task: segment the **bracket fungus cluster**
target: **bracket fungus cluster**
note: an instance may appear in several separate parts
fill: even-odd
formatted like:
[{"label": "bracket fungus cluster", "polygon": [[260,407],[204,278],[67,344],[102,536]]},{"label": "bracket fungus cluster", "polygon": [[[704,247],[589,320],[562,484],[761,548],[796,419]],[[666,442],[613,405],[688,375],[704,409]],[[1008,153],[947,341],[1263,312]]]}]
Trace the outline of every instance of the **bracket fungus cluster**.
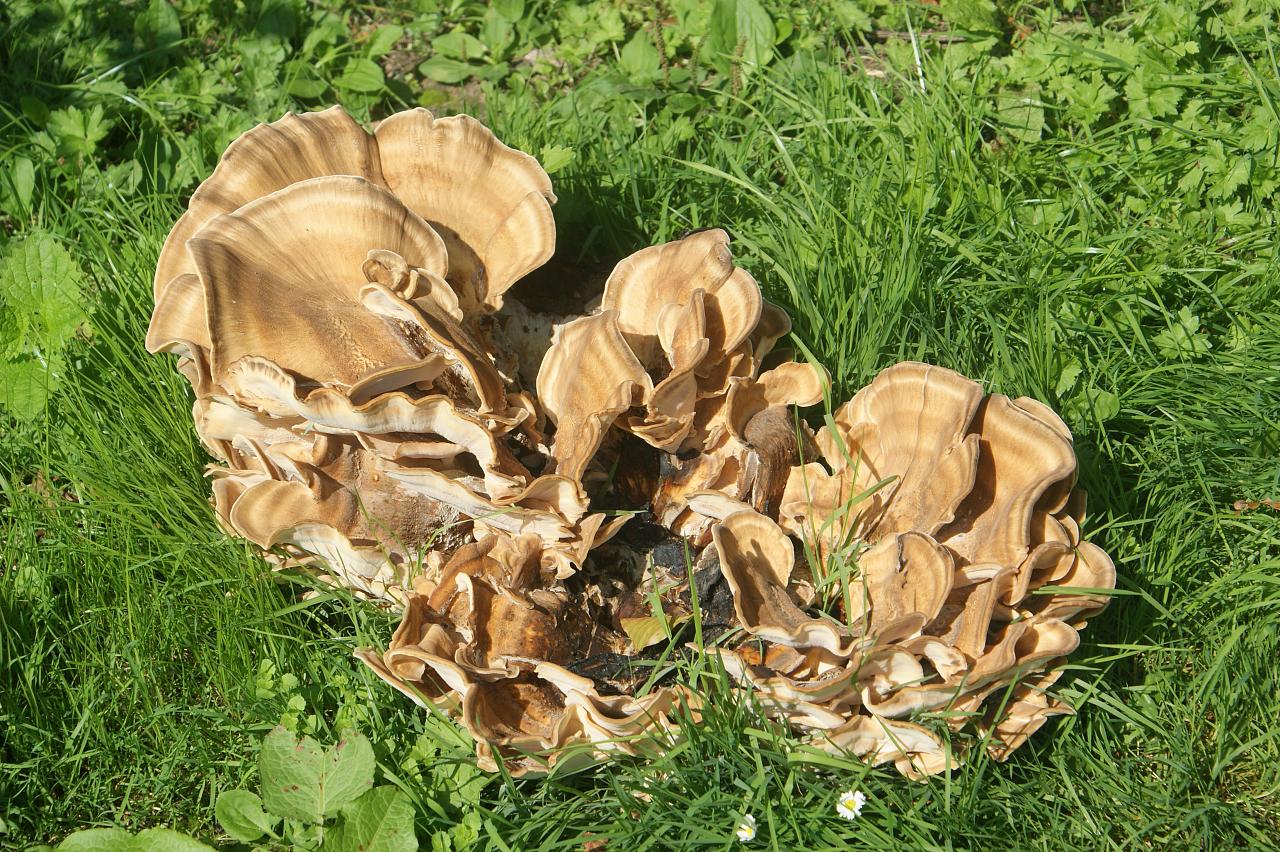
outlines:
[{"label": "bracket fungus cluster", "polygon": [[225,530],[258,544],[277,565],[307,570],[404,613],[385,651],[358,654],[378,675],[415,701],[452,715],[475,736],[481,765],[523,775],[563,764],[664,749],[701,710],[697,693],[656,675],[657,649],[693,619],[740,691],[816,744],[921,777],[957,764],[965,749],[945,746],[940,730],[973,728],[994,757],[1004,759],[1048,718],[1070,710],[1049,692],[1088,617],[1106,605],[1116,570],[1104,552],[1080,538],[1084,507],[1068,428],[1040,402],[984,394],[978,384],[943,368],[908,362],[886,369],[813,433],[795,410],[823,401],[827,374],[775,347],[791,323],[732,257],[724,230],[704,230],[627,256],[572,316],[540,307],[581,288],[562,274],[526,277],[554,254],[553,187],[536,159],[506,146],[474,118],[407,110],[365,129],[337,107],[256,127],[232,144],[168,237],[159,259],[147,349],[173,353],[194,391],[194,426],[211,455],[212,503]]}]

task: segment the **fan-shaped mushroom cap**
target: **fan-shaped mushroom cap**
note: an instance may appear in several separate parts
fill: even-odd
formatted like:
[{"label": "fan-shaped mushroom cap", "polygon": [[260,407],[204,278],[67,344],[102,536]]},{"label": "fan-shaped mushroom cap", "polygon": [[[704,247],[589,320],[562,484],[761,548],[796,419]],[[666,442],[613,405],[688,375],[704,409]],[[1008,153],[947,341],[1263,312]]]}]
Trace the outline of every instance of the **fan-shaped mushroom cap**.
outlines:
[{"label": "fan-shaped mushroom cap", "polygon": [[[642,401],[643,412],[624,418],[623,427],[662,451],[671,452],[704,440],[703,433],[694,434],[697,420],[720,408],[732,378],[753,376],[760,364],[751,358],[749,337],[761,322],[762,301],[758,287],[748,273],[736,267],[728,250],[728,235],[716,229],[695,233],[675,241],[639,251],[620,262],[607,280],[601,303],[603,312],[616,311],[621,334],[653,385]],[[761,341],[779,331],[776,313],[771,313]]]},{"label": "fan-shaped mushroom cap", "polygon": [[157,303],[150,322],[145,344],[149,353],[178,351],[183,354],[193,346],[197,346],[207,352],[212,347],[206,314],[204,293],[199,277],[194,274],[182,274],[167,282],[159,294]]},{"label": "fan-shaped mushroom cap", "polygon": [[729,387],[725,420],[730,433],[745,443],[751,443],[749,432],[752,420],[771,408],[783,408],[793,405],[805,407],[814,405],[822,401],[825,387],[829,382],[825,370],[810,364],[786,362],[762,374],[755,379],[733,381]]},{"label": "fan-shaped mushroom cap", "polygon": [[457,695],[467,687],[468,678],[452,660],[458,646],[456,634],[438,613],[431,609],[425,596],[410,595],[401,622],[391,639],[387,651],[379,655],[368,649],[358,649],[354,655],[367,665],[383,680],[422,706],[434,706],[444,710],[456,709],[460,702]]},{"label": "fan-shaped mushroom cap", "polygon": [[[1082,542],[1070,564],[1070,570],[1060,577],[1051,580],[1065,590],[1045,597],[1035,608],[1041,617],[1074,620],[1091,615],[1106,607],[1110,599],[1105,590],[1114,589],[1116,582],[1116,569],[1110,557],[1100,548],[1089,542]],[[1066,591],[1067,587],[1076,591]]]},{"label": "fan-shaped mushroom cap", "polygon": [[1035,507],[1047,491],[1073,476],[1075,469],[1075,457],[1070,443],[1057,428],[1003,396],[993,395],[985,400],[976,413],[972,429],[981,442],[974,484],[963,503],[957,507],[955,520],[938,532],[938,540],[969,562],[994,562],[1004,565],[1017,565],[1026,557],[1031,541],[1031,521]]},{"label": "fan-shaped mushroom cap", "polygon": [[442,241],[428,225],[386,191],[355,177],[324,177],[298,183],[213,220],[187,243],[204,288],[212,347],[212,368],[217,376],[242,357],[264,358],[313,381],[349,386],[388,368],[415,366],[432,353],[416,338],[422,334],[407,318],[417,313],[404,303],[398,315],[387,315],[381,303],[371,303],[364,295],[370,286],[361,270],[372,248],[396,252],[412,266],[440,276],[448,265]]},{"label": "fan-shaped mushroom cap", "polygon": [[662,349],[659,340],[660,321],[667,306],[687,305],[697,290],[703,290],[705,301],[705,331],[711,353],[725,354],[737,347],[759,323],[762,301],[758,286],[748,273],[735,266],[728,248],[729,235],[719,228],[699,232],[671,242],[641,250],[621,261],[607,280],[601,304],[602,310],[617,310],[621,332],[641,363],[651,369],[658,364]]},{"label": "fan-shaped mushroom cap", "polygon": [[[869,615],[868,628],[875,632],[907,615],[920,614],[927,624],[937,616],[951,591],[954,569],[951,556],[931,538],[923,533],[910,532],[884,539],[858,558],[861,585]],[[853,594],[859,592],[856,580]],[[854,607],[864,602],[855,600]]]},{"label": "fan-shaped mushroom cap", "polygon": [[581,480],[585,468],[598,449],[606,431],[618,416],[631,407],[637,395],[646,395],[651,389],[650,379],[620,333],[616,312],[606,311],[599,314],[580,318],[557,328],[538,374],[537,389],[544,411],[558,427],[551,453],[556,472],[570,479]]},{"label": "fan-shaped mushroom cap", "polygon": [[883,371],[836,414],[835,421],[842,434],[836,435],[824,428],[818,440],[829,463],[838,471],[851,465],[849,498],[889,479],[884,487],[872,493],[858,512],[871,540],[898,532],[915,531],[933,534],[953,517],[956,508],[972,488],[978,461],[978,438],[966,433],[983,394],[979,385],[950,370],[913,362],[905,362]]},{"label": "fan-shaped mushroom cap", "polygon": [[480,766],[493,771],[500,759],[514,777],[542,775],[567,763],[578,767],[613,751],[629,754],[650,752],[669,744],[674,726],[668,717],[677,697],[673,690],[660,690],[638,699],[601,698],[590,681],[555,665],[543,663],[533,667],[524,667],[516,678],[479,684],[468,691],[462,710],[462,721],[476,739]]},{"label": "fan-shaped mushroom cap", "polygon": [[[730,500],[748,499],[751,507],[769,516],[775,515],[795,464],[813,452],[805,450],[813,441],[807,426],[794,420],[790,405],[809,406],[821,401],[826,381],[825,371],[811,365],[787,362],[756,378],[730,379],[724,406],[712,423],[694,429],[706,436],[702,441],[702,452],[692,460],[672,463],[660,482],[652,506],[665,525],[682,535],[701,539],[704,525],[686,511],[693,495],[717,490]],[[711,518],[708,512],[693,511]]]},{"label": "fan-shaped mushroom cap", "polygon": [[886,718],[897,718],[946,706],[961,695],[964,685],[947,683],[925,684],[927,677],[918,657],[901,646],[889,646],[872,651],[863,661],[858,670],[862,706],[875,716]]},{"label": "fan-shaped mushroom cap", "polygon": [[371,137],[338,105],[320,112],[297,115],[289,113],[277,122],[259,125],[238,138],[225,151],[212,175],[193,193],[186,212],[170,232],[161,251],[154,281],[154,294],[158,298],[170,281],[183,274],[197,271],[184,246],[215,216],[229,213],[253,201],[306,179],[330,175],[352,175],[382,184],[378,153]]},{"label": "fan-shaped mushroom cap", "polygon": [[819,647],[838,653],[846,653],[850,636],[835,623],[806,616],[787,594],[795,559],[793,546],[785,534],[773,521],[753,511],[734,512],[713,529],[713,541],[719,555],[721,569],[733,593],[735,610],[742,625],[748,632],[770,641],[795,647]]},{"label": "fan-shaped mushroom cap", "polygon": [[468,310],[493,310],[501,305],[503,293],[518,279],[546,261],[554,251],[554,223],[549,206],[556,201],[548,177],[534,158],[501,144],[485,126],[465,115],[436,120],[426,110],[414,109],[387,118],[371,136],[338,106],[322,112],[295,115],[249,130],[228,148],[214,172],[194,193],[188,208],[167,239],[157,267],[154,288],[156,296],[178,275],[195,272],[184,246],[211,220],[296,183],[323,176],[344,175],[360,177],[391,190],[413,210],[436,226],[449,245],[450,278]]},{"label": "fan-shaped mushroom cap", "polygon": [[847,751],[873,765],[893,761],[897,769],[905,776],[916,779],[958,767],[961,763],[932,732],[918,725],[887,720],[879,717],[857,716],[845,726],[837,730],[824,733],[814,738],[813,743],[831,752]]},{"label": "fan-shaped mushroom cap", "polygon": [[1062,700],[1050,695],[1048,691],[1062,675],[1063,669],[1055,668],[1039,676],[1023,682],[1014,689],[1004,710],[998,721],[993,724],[990,719],[982,720],[978,726],[979,735],[990,738],[987,748],[989,754],[998,761],[1004,762],[1023,744],[1053,716],[1074,714],[1074,710]]},{"label": "fan-shaped mushroom cap", "polygon": [[786,646],[771,645],[763,656],[750,645],[734,650],[716,649],[728,674],[739,683],[752,688],[761,706],[770,717],[782,719],[791,725],[806,729],[831,730],[846,724],[848,713],[844,703],[858,695],[853,680],[858,670],[847,659],[815,649],[801,652]]},{"label": "fan-shaped mushroom cap", "polygon": [[385,183],[408,206],[438,229],[449,249],[450,278],[464,310],[497,310],[509,286],[550,259],[555,247],[555,227],[550,205],[556,201],[549,177],[533,157],[502,144],[489,129],[470,116],[460,115],[437,119],[421,108],[398,113],[380,122],[375,132]]},{"label": "fan-shaped mushroom cap", "polygon": [[[197,397],[193,407],[193,418],[198,436],[216,455],[236,468],[245,469],[248,465],[244,462],[247,456],[259,457],[264,454],[259,448],[288,443],[304,442],[313,444],[320,436],[304,436],[302,432],[305,424],[299,418],[273,417],[262,412],[247,410],[235,404],[233,400],[223,396]],[[269,470],[259,464],[258,469]]]},{"label": "fan-shaped mushroom cap", "polygon": [[792,330],[792,324],[789,316],[782,308],[763,299],[760,319],[748,338],[752,356],[758,368],[763,359],[771,352],[778,341]]}]

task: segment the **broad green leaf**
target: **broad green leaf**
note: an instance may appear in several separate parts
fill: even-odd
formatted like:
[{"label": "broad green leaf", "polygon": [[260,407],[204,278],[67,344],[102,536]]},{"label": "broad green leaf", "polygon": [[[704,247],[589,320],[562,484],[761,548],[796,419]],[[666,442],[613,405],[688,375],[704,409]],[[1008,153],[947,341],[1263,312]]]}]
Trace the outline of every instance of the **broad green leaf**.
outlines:
[{"label": "broad green leaf", "polygon": [[772,59],[776,33],[772,18],[758,0],[716,0],[712,13],[706,47],[710,50],[713,62],[723,71],[728,71],[736,62],[747,68],[765,65]]},{"label": "broad green leaf", "polygon": [[347,64],[342,75],[334,82],[338,88],[360,93],[376,93],[382,91],[385,86],[385,78],[383,70],[377,63],[370,59],[364,58],[352,58]]},{"label": "broad green leaf", "polygon": [[57,848],[61,852],[123,852],[127,852],[132,847],[133,837],[125,830],[114,828],[96,828],[81,831],[69,836],[62,841]]},{"label": "broad green leaf", "polygon": [[997,115],[1004,133],[1014,139],[1026,142],[1032,142],[1040,139],[1045,125],[1044,110],[1037,96],[1029,94],[1001,94],[997,100]]},{"label": "broad green leaf", "polygon": [[655,615],[619,619],[620,624],[637,651],[666,640],[668,636],[668,629],[673,630],[681,624],[688,620],[689,616],[682,616],[674,618],[666,618]]},{"label": "broad green leaf", "polygon": [[538,160],[548,175],[553,174],[561,170],[574,160],[575,154],[574,149],[555,145],[546,145],[540,151]]},{"label": "broad green leaf", "polygon": [[12,167],[5,173],[0,173],[0,180],[5,181],[0,187],[0,196],[3,200],[3,209],[15,216],[24,215],[30,210],[35,184],[35,173],[33,161],[25,157],[15,157],[12,161]]},{"label": "broad green leaf", "polygon": [[29,95],[21,95],[19,102],[23,115],[34,124],[42,127],[47,123],[51,115],[50,108],[39,98]]},{"label": "broad green leaf", "polygon": [[261,798],[250,791],[238,789],[223,792],[218,796],[215,808],[217,819],[228,835],[237,840],[245,842],[253,842],[270,832],[276,821],[265,813]]},{"label": "broad green leaf", "polygon": [[620,619],[620,624],[637,652],[667,639],[666,629],[662,620],[654,615],[637,617],[625,617]]},{"label": "broad green leaf", "polygon": [[1120,412],[1120,401],[1118,396],[1111,392],[1089,385],[1066,406],[1066,414],[1072,419],[1082,421],[1094,420],[1099,423],[1105,422],[1115,417]]},{"label": "broad green leaf", "polygon": [[478,39],[462,30],[455,30],[432,39],[430,43],[433,50],[436,54],[459,60],[477,60],[483,57],[486,50],[485,45]]},{"label": "broad green leaf", "polygon": [[1248,182],[1250,173],[1253,163],[1252,157],[1246,155],[1232,158],[1229,166],[1219,179],[1210,188],[1209,195],[1219,198],[1224,198],[1234,193],[1241,186]]},{"label": "broad green leaf", "polygon": [[265,738],[259,760],[263,803],[272,815],[318,824],[372,787],[375,764],[371,746],[366,738],[357,733],[327,751],[309,736],[298,741],[291,732],[279,726]]},{"label": "broad green leaf", "polygon": [[151,0],[134,19],[134,31],[145,47],[151,48],[167,46],[182,39],[181,25],[177,11],[165,0]]},{"label": "broad green leaf", "polygon": [[344,811],[342,822],[325,837],[324,848],[328,852],[415,852],[418,847],[414,826],[414,812],[412,804],[406,795],[397,788],[387,785],[370,790]]},{"label": "broad green leaf", "polygon": [[447,84],[453,84],[461,82],[473,76],[476,69],[465,63],[439,56],[435,56],[425,61],[418,66],[420,73],[437,82]]},{"label": "broad green leaf", "polygon": [[263,0],[255,30],[259,35],[273,38],[281,42],[288,42],[292,40],[298,29],[298,13],[293,0]]},{"label": "broad green leaf", "polygon": [[262,799],[267,810],[276,816],[308,822],[320,822],[323,817],[323,794],[322,783],[326,762],[324,751],[316,741],[306,736],[299,742],[290,731],[278,726],[270,732],[264,740],[259,759]]},{"label": "broad green leaf", "polygon": [[333,45],[347,37],[347,29],[341,16],[331,13],[325,13],[318,21],[312,24],[312,28],[305,37],[300,53],[304,56],[311,56],[320,45]]},{"label": "broad green leaf", "polygon": [[310,61],[302,59],[293,59],[283,68],[286,81],[285,90],[292,96],[305,99],[311,99],[320,97],[328,90],[329,86],[327,82],[318,75]]},{"label": "broad green leaf", "polygon": [[1062,370],[1058,381],[1055,387],[1055,394],[1060,398],[1065,397],[1074,387],[1082,370],[1081,366],[1077,361],[1073,360],[1066,364]]},{"label": "broad green leaf", "polygon": [[0,261],[0,309],[10,312],[15,320],[16,341],[0,341],[0,346],[14,342],[20,350],[43,350],[47,356],[49,351],[60,349],[87,319],[82,292],[83,274],[71,256],[54,236],[38,230],[19,242],[10,245]]},{"label": "broad green leaf", "polygon": [[466,850],[470,848],[478,841],[482,824],[479,812],[471,809],[450,831],[453,847],[457,850]]},{"label": "broad green leaf", "polygon": [[515,23],[520,21],[524,17],[525,5],[524,0],[493,0],[492,7],[496,12],[509,22]]},{"label": "broad green leaf", "polygon": [[113,122],[105,117],[104,108],[100,105],[95,105],[86,112],[74,107],[57,110],[51,113],[46,126],[49,134],[55,142],[58,153],[65,156],[78,157],[90,157],[110,130]]},{"label": "broad green leaf", "polygon": [[943,17],[957,30],[975,33],[1000,33],[1002,25],[1000,15],[992,0],[940,0],[939,7]]},{"label": "broad green leaf", "polygon": [[619,67],[631,82],[642,85],[653,82],[661,76],[660,57],[651,35],[642,29],[636,31],[620,52]]},{"label": "broad green leaf", "polygon": [[61,852],[211,852],[212,847],[170,829],[164,828],[146,829],[134,837],[120,828],[84,830],[68,837],[56,848]]},{"label": "broad green leaf", "polygon": [[326,782],[324,814],[332,815],[368,791],[373,785],[376,762],[372,748],[367,738],[354,732],[338,742],[328,753],[331,768]]},{"label": "broad green leaf", "polygon": [[513,43],[515,32],[514,24],[497,12],[494,8],[490,7],[485,14],[480,31],[480,37],[493,60],[501,60],[506,58],[508,50]]},{"label": "broad green leaf", "polygon": [[386,25],[378,28],[370,37],[366,45],[366,51],[370,57],[379,57],[391,50],[394,46],[404,36],[404,28],[397,25]]},{"label": "broad green leaf", "polygon": [[1199,317],[1191,312],[1187,306],[1183,306],[1176,316],[1176,321],[1170,322],[1168,328],[1155,336],[1152,340],[1163,356],[1170,359],[1187,358],[1194,358],[1208,353],[1212,347],[1209,336],[1201,331],[1201,323]]},{"label": "broad green leaf", "polygon": [[180,833],[166,828],[152,828],[141,832],[133,838],[133,849],[137,852],[211,852],[212,847]]}]

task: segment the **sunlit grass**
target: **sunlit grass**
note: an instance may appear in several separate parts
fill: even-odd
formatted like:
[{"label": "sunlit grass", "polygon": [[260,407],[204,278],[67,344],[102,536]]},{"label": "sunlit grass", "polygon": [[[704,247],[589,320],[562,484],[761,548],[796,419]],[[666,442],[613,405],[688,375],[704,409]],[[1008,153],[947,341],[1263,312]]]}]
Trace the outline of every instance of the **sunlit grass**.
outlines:
[{"label": "sunlit grass", "polygon": [[[833,68],[809,67],[754,83],[706,122],[709,131],[673,145],[659,122],[604,125],[588,110],[497,94],[486,105],[488,120],[506,141],[533,152],[550,143],[575,148],[574,162],[556,177],[560,255],[576,262],[605,261],[698,226],[727,226],[739,259],[795,318],[796,342],[832,371],[836,404],[893,361],[916,357],[957,369],[1010,396],[1031,395],[1068,413],[1090,499],[1086,533],[1116,557],[1121,595],[1090,626],[1058,691],[1081,712],[1049,725],[1006,765],[981,759],[923,785],[803,748],[750,707],[730,701],[714,668],[697,661],[687,677],[713,700],[676,750],[651,762],[625,762],[540,783],[493,778],[480,797],[488,848],[580,849],[585,838],[609,839],[611,848],[729,847],[744,813],[756,816],[760,848],[1060,848],[1267,846],[1280,833],[1280,689],[1275,652],[1280,628],[1280,519],[1267,509],[1236,515],[1233,501],[1280,497],[1280,272],[1269,258],[1275,234],[1249,233],[1229,247],[1180,223],[1176,198],[1153,198],[1142,217],[1122,206],[1135,174],[1184,169],[1183,153],[1137,145],[1144,129],[1122,124],[1081,143],[1075,156],[1053,143],[994,146],[963,84],[934,75],[926,93]],[[189,390],[168,359],[143,352],[153,262],[181,199],[91,194],[39,211],[37,224],[65,236],[97,287],[92,333],[41,428],[8,432],[0,451],[0,817],[8,827],[0,846],[48,840],[89,824],[169,825],[213,837],[216,792],[251,780],[255,740],[287,712],[314,715],[318,736],[355,723],[373,740],[384,769],[414,794],[424,833],[451,825],[461,812],[448,793],[415,780],[415,744],[426,735],[449,760],[466,760],[468,748],[362,669],[350,652],[388,639],[390,618],[336,594],[304,601],[248,548],[217,530],[201,474],[206,458],[191,430]],[[1213,348],[1198,359],[1165,351],[1155,340],[1181,306],[1195,305]],[[836,797],[854,787],[870,795],[858,820],[841,819]],[[263,661],[299,679],[294,691],[262,685]],[[1106,411],[1085,388],[1116,395],[1118,410]],[[1063,372],[1074,362],[1080,375],[1064,389]]]}]

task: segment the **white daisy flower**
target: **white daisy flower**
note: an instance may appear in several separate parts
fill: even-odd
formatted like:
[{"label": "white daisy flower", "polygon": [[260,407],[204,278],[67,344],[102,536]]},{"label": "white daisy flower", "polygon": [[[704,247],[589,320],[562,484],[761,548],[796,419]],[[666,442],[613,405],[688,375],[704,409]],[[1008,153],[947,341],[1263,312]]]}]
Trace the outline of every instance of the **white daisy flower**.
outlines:
[{"label": "white daisy flower", "polygon": [[867,799],[866,795],[860,791],[849,790],[841,794],[837,801],[836,810],[841,817],[847,820],[854,820],[860,816]]},{"label": "white daisy flower", "polygon": [[738,840],[743,843],[751,842],[756,836],[757,832],[756,825],[756,821],[753,815],[747,813],[738,825],[735,832]]}]

